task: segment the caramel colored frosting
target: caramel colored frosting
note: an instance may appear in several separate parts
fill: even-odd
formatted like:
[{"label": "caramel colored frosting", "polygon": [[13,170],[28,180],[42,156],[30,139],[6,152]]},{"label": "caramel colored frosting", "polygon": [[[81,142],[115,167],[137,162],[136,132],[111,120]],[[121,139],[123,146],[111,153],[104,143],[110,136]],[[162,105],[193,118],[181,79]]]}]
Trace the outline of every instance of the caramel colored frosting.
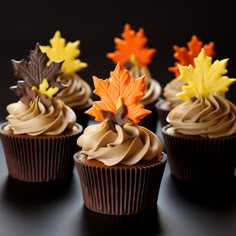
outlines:
[{"label": "caramel colored frosting", "polygon": [[9,114],[6,118],[9,122],[9,127],[13,130],[14,134],[26,134],[34,136],[39,135],[55,135],[60,134],[68,128],[72,129],[76,121],[76,117],[74,112],[59,99],[56,98],[52,99],[52,104],[48,107],[44,105],[41,101],[39,97],[35,98],[37,99],[32,100],[30,106],[28,106],[20,101],[8,105],[7,110]]},{"label": "caramel colored frosting", "polygon": [[65,103],[73,109],[73,108],[82,107],[86,105],[87,105],[88,101],[91,99],[92,91],[88,83],[81,79],[79,75],[74,74],[70,75],[71,74],[63,74],[61,78],[61,82],[68,87],[65,88],[57,94],[57,97],[64,101]]},{"label": "caramel colored frosting", "polygon": [[161,87],[158,81],[157,81],[153,79],[147,66],[143,66],[141,67],[134,65],[129,69],[129,71],[130,75],[134,78],[138,78],[143,75],[145,75],[145,82],[146,86],[145,95],[140,99],[140,103],[141,103],[144,105],[146,105],[154,103],[158,100],[161,94]]},{"label": "caramel colored frosting", "polygon": [[233,104],[223,96],[213,94],[208,97],[199,96],[194,100],[190,99],[182,103],[170,111],[167,117],[167,121],[172,125],[172,131],[187,135],[198,135],[204,137],[212,138],[216,138],[234,135],[236,134],[236,108],[234,104]]},{"label": "caramel colored frosting", "polygon": [[98,124],[94,124],[89,126],[85,129],[83,134],[78,138],[77,143],[82,149],[81,154],[86,155],[88,160],[95,159],[103,163],[108,166],[112,166],[117,164],[132,165],[137,163],[141,160],[145,160],[148,161],[158,157],[161,161],[162,145],[158,137],[153,133],[147,129],[141,126],[134,126],[124,125],[126,126],[115,125],[115,132],[109,129],[107,125],[107,120],[106,120]]},{"label": "caramel colored frosting", "polygon": [[177,94],[182,91],[181,87],[186,83],[184,82],[177,77],[167,83],[163,90],[163,96],[168,103],[170,104],[170,108],[172,108],[183,102],[183,100],[178,98],[176,95]]}]

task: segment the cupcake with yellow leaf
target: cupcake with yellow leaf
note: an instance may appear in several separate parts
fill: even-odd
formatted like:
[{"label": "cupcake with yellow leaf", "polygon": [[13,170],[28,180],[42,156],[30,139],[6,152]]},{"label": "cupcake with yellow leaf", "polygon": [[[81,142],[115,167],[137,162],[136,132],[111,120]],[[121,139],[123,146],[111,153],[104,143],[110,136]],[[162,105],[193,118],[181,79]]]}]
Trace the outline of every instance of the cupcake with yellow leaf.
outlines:
[{"label": "cupcake with yellow leaf", "polygon": [[153,56],[156,52],[156,48],[150,48],[146,47],[148,39],[145,35],[143,27],[136,32],[132,28],[131,30],[130,24],[125,24],[123,33],[122,34],[122,39],[117,37],[114,39],[116,50],[113,52],[109,53],[108,52],[106,56],[115,64],[119,62],[127,69],[129,70],[130,75],[134,78],[139,78],[140,76],[145,75],[145,82],[146,84],[145,95],[141,98],[139,102],[144,105],[147,109],[151,111],[152,113],[141,120],[140,124],[155,132],[157,128],[157,122],[158,118],[156,109],[155,105],[159,99],[161,95],[162,90],[159,82],[155,79],[152,76],[148,66],[152,61]]},{"label": "cupcake with yellow leaf", "polygon": [[51,46],[40,46],[41,50],[46,53],[50,60],[49,59],[48,65],[55,61],[63,61],[61,69],[63,74],[57,79],[67,87],[61,91],[56,96],[61,99],[64,103],[70,107],[75,111],[77,118],[77,122],[81,124],[85,128],[88,122],[89,116],[84,113],[84,111],[91,107],[92,101],[92,91],[88,83],[83,79],[79,76],[78,72],[88,66],[88,63],[82,62],[77,58],[80,54],[79,46],[81,41],[69,42],[67,44],[65,39],[61,37],[60,31],[56,31],[53,37],[50,41]]},{"label": "cupcake with yellow leaf", "polygon": [[29,60],[22,59],[21,61],[12,60],[13,68],[18,81],[16,86],[10,87],[20,99],[16,102],[10,104],[6,107],[9,114],[6,118],[7,122],[2,123],[0,130],[1,140],[5,155],[9,175],[15,179],[27,182],[49,182],[64,179],[72,175],[74,166],[73,154],[79,150],[76,141],[79,136],[82,132],[82,126],[76,123],[76,116],[73,110],[55,95],[65,87],[57,79],[61,74],[61,68],[62,62],[53,62],[47,65],[49,60],[46,54],[42,52],[37,44],[34,50],[30,51]]},{"label": "cupcake with yellow leaf", "polygon": [[190,65],[194,66],[194,58],[198,56],[198,55],[203,47],[207,55],[213,58],[215,57],[214,42],[212,41],[208,44],[203,44],[196,35],[192,35],[191,40],[187,43],[187,47],[180,47],[176,45],[173,46],[174,52],[173,56],[176,60],[174,66],[169,67],[168,70],[173,73],[175,77],[167,83],[163,89],[162,97],[159,101],[157,105],[158,116],[162,126],[167,125],[166,117],[170,110],[182,102],[183,100],[176,96],[176,94],[182,91],[182,86],[187,83],[179,78],[180,74],[179,70],[178,65],[186,66]]},{"label": "cupcake with yellow leaf", "polygon": [[93,79],[95,88],[94,93],[100,97],[102,101],[97,101],[93,102],[92,107],[85,112],[94,117],[98,123],[90,125],[86,128],[81,136],[77,139],[77,143],[81,150],[74,155],[74,158],[80,179],[84,203],[87,208],[98,213],[112,215],[130,215],[149,210],[156,207],[158,195],[166,161],[166,154],[162,152],[162,143],[156,134],[144,127],[139,125],[140,121],[151,112],[138,102],[144,96],[146,85],[144,81],[144,76],[134,79],[124,67],[119,63],[117,63],[115,70],[111,72],[109,79],[100,79],[94,76]]},{"label": "cupcake with yellow leaf", "polygon": [[228,100],[223,95],[227,92],[229,87],[236,79],[226,76],[227,70],[226,68],[228,59],[216,60],[212,63],[212,57],[207,56],[203,48],[200,53],[194,60],[195,67],[191,65],[187,66],[178,65],[180,73],[179,78],[187,84],[182,86],[182,91],[176,96],[184,101],[172,109],[169,113],[167,117],[168,124],[162,128],[163,139],[169,162],[171,173],[176,178],[186,182],[204,184],[212,184],[227,183],[234,179],[235,159],[234,151],[236,144],[236,106]]}]

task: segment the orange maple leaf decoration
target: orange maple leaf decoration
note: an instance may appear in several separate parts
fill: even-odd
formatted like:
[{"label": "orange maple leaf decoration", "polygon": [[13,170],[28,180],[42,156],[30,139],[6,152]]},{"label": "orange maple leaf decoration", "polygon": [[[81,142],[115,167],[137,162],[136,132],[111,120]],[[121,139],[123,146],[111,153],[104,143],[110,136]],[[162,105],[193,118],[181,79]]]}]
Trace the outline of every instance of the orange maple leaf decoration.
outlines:
[{"label": "orange maple leaf decoration", "polygon": [[85,112],[85,113],[95,117],[95,121],[102,121],[106,119],[102,115],[101,111],[106,111],[116,114],[117,108],[117,104],[121,98],[122,103],[126,108],[126,113],[125,117],[132,121],[134,125],[137,125],[140,121],[144,117],[151,113],[151,111],[144,109],[143,105],[137,102],[144,96],[145,92],[146,85],[144,81],[145,75],[142,76],[136,79],[131,77],[127,69],[124,68],[122,64],[118,62],[113,72],[110,72],[110,79],[100,79],[93,75],[93,80],[95,88],[93,92],[101,98],[101,101],[95,101],[90,109]]},{"label": "orange maple leaf decoration", "polygon": [[203,47],[205,51],[207,56],[209,56],[213,58],[215,56],[214,47],[214,42],[211,42],[208,44],[203,45],[203,42],[199,40],[197,36],[195,35],[193,35],[191,39],[187,44],[187,47],[189,48],[184,47],[180,47],[175,45],[173,47],[174,51],[175,49],[174,58],[178,60],[178,62],[175,62],[175,66],[171,67],[168,68],[169,71],[174,73],[177,78],[180,74],[178,67],[178,63],[179,64],[183,66],[187,66],[191,64],[193,67],[194,65],[194,58],[198,56],[198,55],[201,51],[201,50]]},{"label": "orange maple leaf decoration", "polygon": [[122,34],[123,39],[116,37],[114,40],[116,48],[115,52],[111,53],[107,53],[106,56],[114,62],[115,64],[119,62],[123,65],[124,65],[131,62],[131,63],[136,64],[141,67],[146,65],[150,63],[154,54],[156,51],[155,47],[150,49],[146,47],[145,46],[148,40],[144,33],[144,29],[142,28],[141,27],[137,33],[133,30],[131,29],[130,24],[125,24],[124,28],[124,32]]}]

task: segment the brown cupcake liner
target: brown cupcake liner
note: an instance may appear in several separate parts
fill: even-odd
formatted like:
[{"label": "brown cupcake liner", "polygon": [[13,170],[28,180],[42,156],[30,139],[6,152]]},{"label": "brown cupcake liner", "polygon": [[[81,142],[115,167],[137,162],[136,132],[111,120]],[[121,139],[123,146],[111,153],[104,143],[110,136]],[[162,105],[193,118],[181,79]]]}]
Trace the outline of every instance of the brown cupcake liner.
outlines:
[{"label": "brown cupcake liner", "polygon": [[158,195],[166,161],[166,154],[163,154],[163,158],[162,162],[140,168],[140,167],[129,168],[103,167],[90,166],[78,160],[79,153],[75,153],[74,157],[78,173],[80,178],[81,188],[85,206],[92,211],[103,214],[112,215],[132,215],[149,210],[157,206]]},{"label": "brown cupcake liner", "polygon": [[139,125],[142,126],[146,127],[148,129],[154,133],[158,133],[157,132],[158,116],[155,104],[154,102],[153,104],[145,105],[145,109],[152,111],[152,113],[148,115],[141,120],[140,119]]},{"label": "brown cupcake liner", "polygon": [[62,135],[57,137],[45,136],[42,137],[38,136],[16,135],[7,135],[1,128],[1,138],[6,160],[6,162],[9,174],[12,177],[19,180],[29,182],[46,182],[53,181],[65,178],[69,176],[73,173],[74,162],[73,157],[74,153],[78,151],[78,147],[76,141],[80,134],[83,128],[80,125],[78,131],[71,134]]},{"label": "brown cupcake liner", "polygon": [[234,172],[235,170],[235,158],[236,136],[230,137],[208,139],[210,138],[198,138],[174,135],[169,135],[166,130],[170,126],[168,125],[162,128],[162,134],[166,151],[168,156],[168,161],[170,168],[171,174],[180,180],[192,183],[201,184],[218,184],[230,182],[235,178]]},{"label": "brown cupcake liner", "polygon": [[162,107],[162,105],[165,101],[164,99],[160,99],[156,105],[156,108],[158,116],[161,126],[162,127],[163,127],[168,124],[167,120],[166,119],[167,116],[169,112],[170,111]]},{"label": "brown cupcake liner", "polygon": [[86,128],[91,117],[91,116],[85,113],[85,111],[86,111],[90,108],[92,104],[92,100],[90,99],[86,105],[82,107],[73,108],[74,111],[76,115],[77,119],[77,123],[81,124],[84,129]]}]

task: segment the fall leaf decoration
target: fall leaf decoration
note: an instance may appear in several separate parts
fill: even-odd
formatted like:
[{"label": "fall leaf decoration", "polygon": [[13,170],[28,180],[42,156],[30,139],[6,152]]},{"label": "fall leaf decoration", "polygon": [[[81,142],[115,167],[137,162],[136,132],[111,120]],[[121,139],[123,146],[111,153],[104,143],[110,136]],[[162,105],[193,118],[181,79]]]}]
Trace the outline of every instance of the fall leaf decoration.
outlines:
[{"label": "fall leaf decoration", "polygon": [[177,78],[180,74],[179,70],[178,65],[179,64],[183,66],[190,65],[190,64],[194,66],[194,58],[197,57],[203,47],[207,55],[208,56],[213,57],[211,58],[215,57],[214,46],[214,42],[211,42],[208,44],[203,45],[203,42],[199,40],[197,36],[195,35],[193,35],[191,39],[187,44],[187,48],[185,47],[181,47],[174,45],[173,47],[174,51],[175,49],[174,58],[178,60],[178,62],[175,62],[175,66],[171,67],[168,68],[169,71],[174,73]]},{"label": "fall leaf decoration", "polygon": [[46,54],[41,51],[37,42],[35,50],[30,51],[29,62],[24,59],[20,60],[21,61],[12,60],[13,69],[16,77],[22,79],[17,81],[17,85],[10,87],[16,94],[17,96],[21,97],[21,101],[27,105],[37,96],[40,96],[43,103],[47,106],[51,104],[50,99],[55,96],[58,92],[64,88],[62,84],[57,81],[58,76],[60,76],[62,72],[60,68],[61,68],[63,61],[59,62],[52,62],[48,67],[47,64],[49,60]]},{"label": "fall leaf decoration", "polygon": [[133,30],[131,29],[130,24],[125,24],[124,28],[124,32],[122,34],[123,39],[116,37],[114,40],[116,48],[115,52],[111,53],[107,53],[106,56],[114,62],[115,64],[119,62],[123,65],[130,64],[130,63],[136,65],[140,67],[145,66],[151,62],[153,56],[156,51],[156,49],[152,48],[150,49],[146,47],[145,46],[148,40],[144,33],[144,29],[142,28],[141,27],[137,33]]},{"label": "fall leaf decoration", "polygon": [[[141,119],[151,113],[151,111],[144,109],[144,105],[137,103],[144,95],[146,85],[144,81],[145,75],[142,76],[136,79],[131,77],[127,69],[124,68],[123,65],[118,62],[116,66],[114,71],[110,72],[110,79],[102,80],[93,75],[94,87],[95,85],[94,94],[99,95],[102,101],[95,101],[90,109],[85,112],[85,113],[95,117],[95,120],[100,121],[107,119],[112,120],[119,125],[123,125],[131,122],[135,125],[139,123]],[[110,117],[113,116],[113,118]],[[121,122],[118,121],[121,120]]]},{"label": "fall leaf decoration", "polygon": [[212,57],[207,56],[206,52],[203,47],[198,56],[194,60],[195,67],[192,65],[186,66],[178,65],[180,72],[180,79],[187,83],[182,88],[183,91],[177,94],[177,97],[182,98],[180,99],[187,100],[193,98],[191,97],[196,97],[200,96],[207,97],[211,94],[215,93],[219,95],[223,95],[228,89],[231,84],[236,81],[236,78],[231,78],[222,75],[227,73],[226,65],[227,66],[228,59],[224,59],[220,61],[216,60],[212,65]]},{"label": "fall leaf decoration", "polygon": [[56,31],[53,37],[50,41],[51,47],[49,46],[40,46],[40,48],[44,53],[45,51],[50,60],[48,64],[52,63],[54,61],[59,61],[64,60],[61,70],[65,73],[70,74],[72,74],[88,66],[88,64],[84,62],[81,62],[79,59],[75,59],[80,55],[80,51],[78,48],[80,44],[80,41],[78,40],[74,42],[68,42],[66,45],[66,41],[65,39],[61,37],[61,35],[60,31]]}]

